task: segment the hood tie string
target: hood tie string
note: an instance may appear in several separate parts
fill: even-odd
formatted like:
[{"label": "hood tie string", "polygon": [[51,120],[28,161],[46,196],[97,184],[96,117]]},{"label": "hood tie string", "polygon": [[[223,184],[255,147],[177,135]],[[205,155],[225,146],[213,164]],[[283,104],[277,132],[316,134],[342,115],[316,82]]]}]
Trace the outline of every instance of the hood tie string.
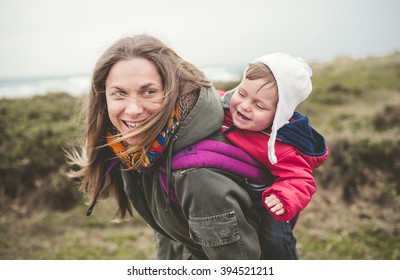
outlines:
[{"label": "hood tie string", "polygon": [[105,174],[104,174],[98,187],[95,192],[94,197],[88,209],[87,208],[86,216],[90,216],[97,202],[98,197],[103,187],[104,187],[105,181],[108,175],[111,171],[117,164],[121,162],[118,158],[115,158],[111,160],[106,170]]},{"label": "hood tie string", "polygon": [[172,158],[173,148],[176,138],[176,136],[174,136],[170,144],[167,148],[166,167],[166,179],[167,189],[166,206],[165,211],[167,212],[169,209],[171,199],[170,195],[171,187],[171,183],[172,163]]}]

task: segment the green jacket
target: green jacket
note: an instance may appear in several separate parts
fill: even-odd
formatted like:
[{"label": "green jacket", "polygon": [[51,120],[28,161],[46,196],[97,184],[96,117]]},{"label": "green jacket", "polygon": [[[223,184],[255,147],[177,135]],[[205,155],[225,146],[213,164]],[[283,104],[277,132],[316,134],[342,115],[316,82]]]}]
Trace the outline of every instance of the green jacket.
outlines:
[{"label": "green jacket", "polygon": [[[242,180],[236,176],[219,170],[208,168],[194,168],[183,170],[170,171],[172,186],[181,205],[171,204],[159,181],[158,167],[154,167],[150,171],[143,173],[128,171],[122,171],[124,188],[134,207],[147,223],[159,233],[185,246],[188,251],[196,258],[203,259],[260,259],[261,251],[258,236],[258,215],[248,194],[239,184]],[[173,154],[185,147],[204,138],[211,138],[226,142],[221,132],[223,120],[223,110],[218,96],[214,88],[207,89],[203,87],[196,103],[187,116],[181,123],[176,135],[165,150],[164,158],[169,162]]]}]

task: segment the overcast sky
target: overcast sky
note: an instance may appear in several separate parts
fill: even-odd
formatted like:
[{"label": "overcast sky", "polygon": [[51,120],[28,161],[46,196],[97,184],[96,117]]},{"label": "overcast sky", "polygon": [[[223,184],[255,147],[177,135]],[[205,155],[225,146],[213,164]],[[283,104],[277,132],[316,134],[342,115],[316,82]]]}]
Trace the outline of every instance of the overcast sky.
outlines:
[{"label": "overcast sky", "polygon": [[244,64],[266,53],[277,51],[284,51],[296,56],[301,56],[310,62],[332,59],[338,56],[353,56],[384,55],[400,49],[400,1],[396,0],[201,0],[195,1],[183,0],[33,0],[0,0],[0,78],[87,73],[91,72],[97,59],[110,44],[122,36],[144,33],[155,35],[177,51],[181,56],[200,67],[212,65]]}]

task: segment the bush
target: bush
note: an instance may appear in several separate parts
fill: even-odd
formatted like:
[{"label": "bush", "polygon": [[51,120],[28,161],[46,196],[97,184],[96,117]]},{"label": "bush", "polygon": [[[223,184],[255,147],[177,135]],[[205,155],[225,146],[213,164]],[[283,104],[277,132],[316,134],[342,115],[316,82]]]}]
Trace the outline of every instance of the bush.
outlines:
[{"label": "bush", "polygon": [[[78,125],[74,120],[76,99],[65,93],[51,94],[24,99],[6,99],[0,100],[0,144],[0,196],[16,199],[26,199],[28,195],[40,188],[48,182],[54,182],[55,178],[60,178],[59,170],[66,165],[63,147],[71,146],[77,136]],[[65,177],[67,184],[72,188],[72,182]]]},{"label": "bush", "polygon": [[376,115],[373,120],[373,124],[376,130],[381,131],[394,128],[400,128],[400,104],[395,104],[397,105],[389,105],[384,108],[384,110]]},{"label": "bush", "polygon": [[398,175],[400,172],[400,140],[380,140],[376,142],[369,139],[365,139],[357,141],[353,141],[349,139],[342,139],[336,141],[330,148],[330,155],[327,167],[325,165],[325,172],[319,172],[318,176],[324,186],[341,186],[343,190],[343,199],[349,202],[353,202],[355,198],[361,196],[360,189],[366,194],[365,189],[367,187],[374,191],[375,195],[365,198],[376,203],[381,203],[390,202],[390,199],[400,195],[400,179]]}]

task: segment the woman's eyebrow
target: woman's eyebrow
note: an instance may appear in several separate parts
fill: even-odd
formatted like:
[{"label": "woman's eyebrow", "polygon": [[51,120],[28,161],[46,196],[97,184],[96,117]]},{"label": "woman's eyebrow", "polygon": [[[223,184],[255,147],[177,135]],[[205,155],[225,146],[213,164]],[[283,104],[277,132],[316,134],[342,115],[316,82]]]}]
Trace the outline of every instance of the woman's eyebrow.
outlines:
[{"label": "woman's eyebrow", "polygon": [[115,89],[119,91],[126,92],[126,90],[122,87],[116,85],[112,85],[112,86],[105,88],[111,90],[111,89]]},{"label": "woman's eyebrow", "polygon": [[142,85],[140,87],[141,90],[146,89],[150,87],[161,87],[157,84],[152,82],[147,82]]}]

